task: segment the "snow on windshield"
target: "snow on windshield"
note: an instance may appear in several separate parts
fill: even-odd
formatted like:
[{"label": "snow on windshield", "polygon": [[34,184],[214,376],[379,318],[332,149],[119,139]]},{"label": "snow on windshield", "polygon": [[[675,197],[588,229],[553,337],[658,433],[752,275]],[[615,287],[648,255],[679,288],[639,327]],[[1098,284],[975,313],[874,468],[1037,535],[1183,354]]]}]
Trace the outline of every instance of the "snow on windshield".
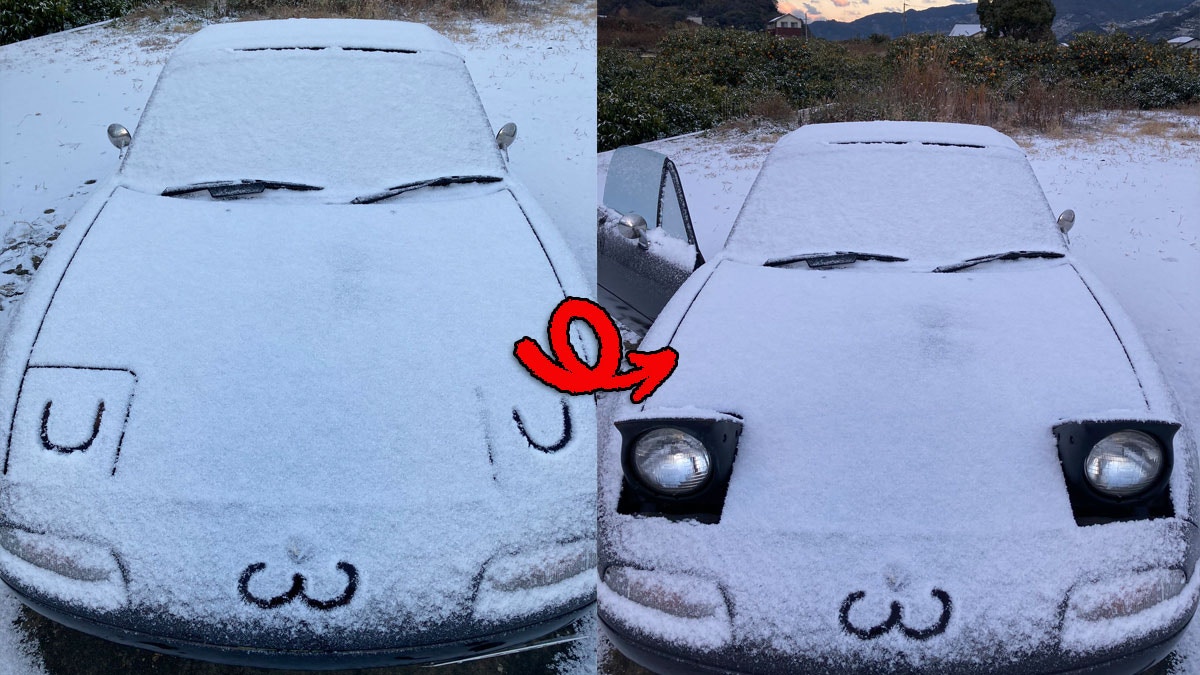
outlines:
[{"label": "snow on windshield", "polygon": [[925,142],[913,129],[928,132],[948,125],[892,125],[852,125],[857,130],[866,127],[871,133],[834,135],[814,124],[782,138],[770,153],[725,243],[730,255],[755,262],[808,253],[843,251],[892,255],[935,265],[960,261],[967,258],[1015,250],[1066,251],[1038,182],[1022,153],[1010,141],[1002,145],[983,145],[992,138],[979,139],[965,132],[946,137],[925,133]]},{"label": "snow on windshield", "polygon": [[206,181],[257,179],[297,182],[326,187],[324,196],[333,202],[409,182],[451,175],[503,175],[504,168],[489,123],[462,59],[442,52],[412,53],[329,47],[316,49],[189,50],[168,62],[138,127],[123,171],[130,186],[148,192]]}]

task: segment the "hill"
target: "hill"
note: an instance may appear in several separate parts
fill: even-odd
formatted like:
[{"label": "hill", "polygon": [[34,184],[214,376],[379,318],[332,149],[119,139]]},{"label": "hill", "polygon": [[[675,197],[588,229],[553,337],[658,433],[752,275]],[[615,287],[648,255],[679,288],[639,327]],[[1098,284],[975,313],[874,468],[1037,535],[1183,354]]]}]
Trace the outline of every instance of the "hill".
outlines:
[{"label": "hill", "polygon": [[[1060,39],[1082,31],[1102,31],[1114,26],[1133,33],[1159,20],[1162,24],[1156,31],[1164,35],[1176,29],[1176,13],[1182,11],[1193,14],[1200,13],[1200,0],[1055,0],[1057,15],[1053,28]],[[834,40],[868,37],[873,34],[884,34],[894,37],[904,34],[905,22],[899,12],[884,12],[866,16],[851,22],[819,21],[812,24],[813,36]],[[906,13],[907,33],[927,32],[946,33],[957,23],[978,23],[975,4],[964,5],[960,4],[923,10],[910,10]],[[1174,37],[1178,32],[1165,36]]]},{"label": "hill", "polygon": [[656,24],[668,27],[691,16],[702,16],[705,25],[720,27],[731,27],[752,30],[763,30],[768,21],[779,14],[774,0],[598,0],[598,13],[603,16],[626,19],[649,24]]}]

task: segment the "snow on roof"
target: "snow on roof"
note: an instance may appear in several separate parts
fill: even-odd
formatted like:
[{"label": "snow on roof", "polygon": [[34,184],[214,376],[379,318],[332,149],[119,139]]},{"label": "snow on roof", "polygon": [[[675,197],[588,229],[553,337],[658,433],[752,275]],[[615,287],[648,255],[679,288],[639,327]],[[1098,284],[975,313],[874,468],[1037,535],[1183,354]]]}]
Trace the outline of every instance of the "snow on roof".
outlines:
[{"label": "snow on roof", "polygon": [[954,37],[969,37],[984,31],[980,24],[956,24],[949,33],[949,36]]},{"label": "snow on roof", "polygon": [[423,24],[395,21],[339,19],[288,19],[238,22],[210,25],[186,40],[177,49],[175,54],[182,55],[197,51],[318,47],[335,47],[389,50],[435,51],[460,57],[459,52],[449,40]]},{"label": "snow on roof", "polygon": [[305,183],[326,188],[319,196],[330,201],[342,201],[404,183],[453,175],[502,175],[506,172],[489,121],[463,61],[450,49],[413,53],[327,49],[299,49],[240,51],[201,48],[210,42],[224,45],[281,44],[439,45],[447,41],[424,26],[378,21],[312,21],[257,22],[215,25],[200,31],[168,61],[142,116],[122,170],[126,184],[149,193],[205,181],[256,179]]},{"label": "snow on roof", "polygon": [[780,15],[770,20],[768,23],[775,23],[782,19],[788,18],[803,22],[803,19],[793,13],[790,12],[785,14]]},{"label": "snow on roof", "polygon": [[806,125],[786,135],[777,143],[776,147],[787,146],[815,145],[823,143],[882,142],[940,143],[944,144],[977,145],[988,147],[1001,147],[1019,150],[1019,146],[1009,137],[989,127],[976,125],[929,122],[874,121],[870,122],[850,122]]},{"label": "snow on roof", "polygon": [[[844,251],[900,256],[928,268],[980,256],[1019,250],[1065,252],[1065,246],[1037,180],[1019,147],[1003,134],[986,127],[939,123],[871,122],[806,126],[782,138],[770,153],[737,218],[725,246],[731,257],[758,262],[801,254]],[[775,196],[800,190],[805,198],[803,210]]]}]

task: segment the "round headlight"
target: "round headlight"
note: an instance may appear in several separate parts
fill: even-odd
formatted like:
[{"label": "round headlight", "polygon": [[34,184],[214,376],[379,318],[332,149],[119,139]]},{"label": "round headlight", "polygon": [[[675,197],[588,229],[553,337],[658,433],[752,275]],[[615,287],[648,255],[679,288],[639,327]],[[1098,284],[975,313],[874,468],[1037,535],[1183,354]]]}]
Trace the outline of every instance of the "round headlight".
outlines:
[{"label": "round headlight", "polygon": [[1158,442],[1148,434],[1132,430],[1124,430],[1110,434],[1095,444],[1085,459],[1084,474],[1089,483],[1099,491],[1110,496],[1123,497],[1137,494],[1151,486],[1158,478],[1164,468],[1164,453]]},{"label": "round headlight", "polygon": [[660,428],[647,432],[637,439],[634,445],[633,462],[636,473],[643,483],[653,489],[668,495],[680,496],[695,492],[703,486],[711,474],[711,465],[709,453],[701,441],[687,432],[673,428]]}]

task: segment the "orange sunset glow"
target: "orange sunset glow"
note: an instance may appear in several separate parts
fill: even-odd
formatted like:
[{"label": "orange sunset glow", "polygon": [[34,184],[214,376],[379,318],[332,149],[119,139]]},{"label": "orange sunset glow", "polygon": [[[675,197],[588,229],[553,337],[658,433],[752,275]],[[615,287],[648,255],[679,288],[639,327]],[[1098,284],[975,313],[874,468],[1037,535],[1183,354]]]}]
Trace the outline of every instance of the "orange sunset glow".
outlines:
[{"label": "orange sunset glow", "polygon": [[969,4],[975,0],[788,0],[783,0],[777,4],[781,12],[791,12],[797,16],[803,17],[807,13],[809,21],[828,20],[850,21],[871,14],[890,11],[900,12],[902,8],[902,2],[906,9],[924,10],[931,7],[944,6],[955,4]]}]

